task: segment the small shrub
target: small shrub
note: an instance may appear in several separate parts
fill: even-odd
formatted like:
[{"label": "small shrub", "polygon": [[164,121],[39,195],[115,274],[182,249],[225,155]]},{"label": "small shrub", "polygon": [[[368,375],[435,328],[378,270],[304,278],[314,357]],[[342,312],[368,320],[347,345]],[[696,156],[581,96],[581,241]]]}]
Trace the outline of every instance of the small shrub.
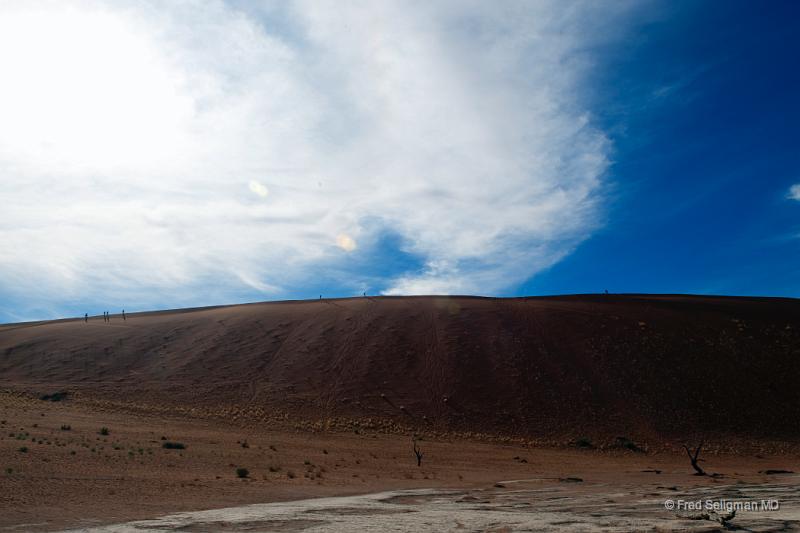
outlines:
[{"label": "small shrub", "polygon": [[6,474],[11,475],[13,473],[13,469],[9,467],[10,468],[6,468]]},{"label": "small shrub", "polygon": [[22,453],[26,453],[28,452],[28,448],[24,446],[18,449],[18,451]]},{"label": "small shrub", "polygon": [[244,448],[249,448],[249,443],[248,445],[247,441],[242,441],[241,443],[241,447]]},{"label": "small shrub", "polygon": [[280,467],[274,465],[270,465],[272,466],[269,466],[269,471],[273,473],[280,471]]},{"label": "small shrub", "polygon": [[178,449],[182,450],[186,448],[185,444],[178,442],[167,441],[163,442],[162,447],[166,449]]},{"label": "small shrub", "polygon": [[290,471],[287,471],[287,476],[289,479],[293,479],[297,476],[295,474],[292,470],[288,470]]},{"label": "small shrub", "polygon": [[575,446],[579,448],[593,448],[593,444],[592,443],[589,439],[585,437],[581,437],[575,441]]},{"label": "small shrub", "polygon": [[67,399],[68,393],[64,391],[60,391],[52,394],[46,394],[39,397],[43,401],[48,401],[57,402]]},{"label": "small shrub", "polygon": [[105,436],[109,435],[109,429],[106,427],[102,427],[99,432],[100,435],[104,435]]},{"label": "small shrub", "polygon": [[61,425],[61,428],[59,428],[63,431],[69,431],[71,430],[71,426],[69,425]]},{"label": "small shrub", "polygon": [[269,446],[270,450],[275,451],[277,451],[276,447],[273,445],[271,445]]},{"label": "small shrub", "polygon": [[635,452],[643,452],[644,450],[635,444],[633,441],[626,437],[621,436],[616,438],[616,446],[625,449]]},{"label": "small shrub", "polygon": [[249,474],[249,470],[246,468],[237,468],[236,470],[236,474],[238,478],[247,478]]}]

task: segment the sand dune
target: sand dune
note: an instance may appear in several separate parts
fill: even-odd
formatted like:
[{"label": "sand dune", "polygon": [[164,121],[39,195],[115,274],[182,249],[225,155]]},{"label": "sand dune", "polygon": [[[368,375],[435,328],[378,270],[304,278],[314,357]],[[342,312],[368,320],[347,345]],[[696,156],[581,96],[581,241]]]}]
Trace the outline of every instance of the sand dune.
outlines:
[{"label": "sand dune", "polygon": [[[458,297],[365,298],[268,303],[112,316],[110,324],[100,318],[0,325],[0,530],[43,531],[96,527],[98,531],[186,531],[418,530],[717,530],[717,522],[691,519],[665,508],[667,498],[771,498],[781,500],[780,512],[738,514],[735,524],[754,531],[797,528],[797,493],[795,489],[800,431],[794,422],[800,413],[800,300],[782,299],[606,295],[510,299]],[[680,445],[705,440],[703,468],[719,476],[695,476]],[[410,445],[416,433],[426,456],[419,467]],[[388,495],[379,492],[410,489],[417,492]]]},{"label": "sand dune", "polygon": [[562,441],[584,435],[602,443],[624,434],[647,442],[687,437],[796,440],[800,435],[800,426],[786,422],[800,418],[800,301],[791,299],[673,296],[595,295],[539,298],[391,297],[294,301],[133,314],[104,323],[102,317],[0,326],[0,386],[40,394],[63,390],[81,399],[194,411],[203,415],[234,418],[307,420],[335,428],[357,421],[378,426],[505,434]]}]

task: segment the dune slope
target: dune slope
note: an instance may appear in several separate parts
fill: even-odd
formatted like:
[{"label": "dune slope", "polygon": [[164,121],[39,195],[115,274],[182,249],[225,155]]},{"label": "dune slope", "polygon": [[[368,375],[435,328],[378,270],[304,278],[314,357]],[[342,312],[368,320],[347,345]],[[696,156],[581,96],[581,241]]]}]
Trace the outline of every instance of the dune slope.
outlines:
[{"label": "dune slope", "polygon": [[187,409],[213,415],[264,418],[284,416],[313,420],[387,420],[404,426],[547,437],[566,435],[733,435],[750,438],[799,439],[800,428],[800,301],[787,299],[672,296],[590,295],[582,296],[501,299],[468,297],[389,297],[280,302],[133,314],[104,323],[102,317],[0,326],[0,387],[44,394],[63,389],[74,396]]}]

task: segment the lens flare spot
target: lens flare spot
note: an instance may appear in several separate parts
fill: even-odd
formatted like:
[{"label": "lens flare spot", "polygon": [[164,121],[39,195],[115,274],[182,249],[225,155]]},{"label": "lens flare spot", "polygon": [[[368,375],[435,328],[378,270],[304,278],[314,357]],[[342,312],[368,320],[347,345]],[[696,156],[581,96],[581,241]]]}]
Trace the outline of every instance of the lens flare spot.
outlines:
[{"label": "lens flare spot", "polygon": [[269,192],[268,188],[264,185],[252,179],[249,183],[249,187],[250,191],[263,198],[268,196]]},{"label": "lens flare spot", "polygon": [[337,246],[346,251],[350,252],[356,249],[357,245],[354,239],[348,235],[344,234],[339,234],[336,239]]}]

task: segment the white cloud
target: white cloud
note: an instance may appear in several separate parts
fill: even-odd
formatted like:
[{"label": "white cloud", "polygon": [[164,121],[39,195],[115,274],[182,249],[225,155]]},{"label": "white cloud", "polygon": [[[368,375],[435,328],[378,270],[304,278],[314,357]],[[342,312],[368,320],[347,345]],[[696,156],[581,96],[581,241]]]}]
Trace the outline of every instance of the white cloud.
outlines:
[{"label": "white cloud", "polygon": [[245,13],[221,2],[139,3],[85,1],[73,3],[3,3],[0,9],[0,63],[5,67],[0,92],[0,270],[6,288],[42,300],[101,294],[147,301],[153,291],[190,301],[189,288],[214,285],[222,292],[247,286],[271,294],[287,293],[340,256],[331,243],[350,252],[386,227],[402,236],[407,251],[419,255],[427,266],[422,274],[406,273],[387,283],[389,293],[443,292],[490,293],[510,287],[556,262],[592,233],[601,212],[600,190],[610,148],[607,138],[593,125],[581,89],[593,60],[586,51],[623,22],[624,4],[541,2],[299,2],[261,6]]},{"label": "white cloud", "polygon": [[800,183],[792,185],[789,189],[788,196],[791,199],[795,200],[800,201]]}]

